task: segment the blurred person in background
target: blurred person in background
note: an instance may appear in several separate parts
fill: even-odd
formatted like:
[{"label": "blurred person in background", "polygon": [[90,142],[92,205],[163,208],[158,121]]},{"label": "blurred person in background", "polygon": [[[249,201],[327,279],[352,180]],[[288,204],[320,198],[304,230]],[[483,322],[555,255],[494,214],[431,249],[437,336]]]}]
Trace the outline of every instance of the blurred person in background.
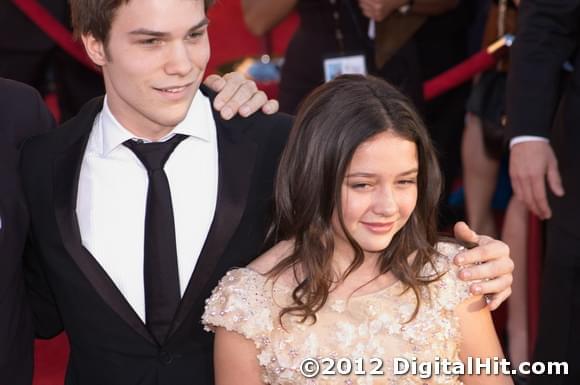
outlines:
[{"label": "blurred person in background", "polygon": [[52,130],[56,126],[54,121],[38,92],[29,86],[11,80],[0,78],[0,383],[14,385],[30,385],[32,381],[33,355],[33,342],[34,334],[32,318],[26,297],[26,291],[23,278],[23,258],[29,227],[28,211],[20,187],[18,172],[19,149],[26,138]]},{"label": "blurred person in background", "polygon": [[461,86],[427,103],[423,98],[423,82],[452,67],[467,56],[468,34],[478,6],[477,2],[453,0],[287,0],[273,2],[268,0],[241,0],[246,24],[251,32],[258,35],[266,33],[291,12],[296,9],[300,16],[300,24],[287,49],[281,75],[279,98],[282,112],[294,113],[302,99],[313,89],[325,81],[325,63],[330,59],[345,57],[362,57],[366,67],[366,72],[385,79],[405,93],[419,109],[426,121],[428,129],[437,148],[445,179],[444,198],[441,209],[440,224],[442,228],[449,227],[462,215],[447,204],[447,198],[460,171],[460,156],[457,150],[460,146],[463,125],[465,101],[469,92],[469,84]]},{"label": "blurred person in background", "polygon": [[[20,9],[9,0],[2,0],[0,4],[0,68],[0,76],[25,83],[35,88],[43,95],[53,92],[57,95],[61,120],[66,120],[76,114],[82,105],[91,99],[104,93],[104,87],[101,74],[85,66],[65,52]],[[52,17],[70,30],[70,14],[67,0],[39,0],[38,2]]]},{"label": "blurred person in background", "polygon": [[[461,147],[467,221],[478,232],[495,237],[500,235],[496,227],[496,217],[491,205],[498,187],[508,189],[498,178],[503,178],[502,168],[502,160],[507,153],[508,131],[506,125],[506,84],[509,65],[509,51],[499,62],[496,67],[481,74],[474,83],[467,105],[466,124]],[[513,196],[508,199],[501,235],[501,239],[508,244],[517,268],[514,273],[513,292],[508,302],[507,343],[508,356],[514,365],[529,360],[528,353],[527,261],[527,240],[528,212],[524,204]],[[505,34],[516,34],[518,1],[498,0],[491,4],[486,24],[482,47],[487,47]]]},{"label": "blurred person in background", "polygon": [[[546,248],[542,282],[539,326],[533,361],[567,361],[570,373],[566,376],[531,376],[531,385],[546,384],[555,385],[580,383],[580,333],[578,327],[580,323],[580,228],[577,223],[580,216],[580,128],[580,10],[580,0],[522,0],[519,10],[518,33],[511,55],[511,67],[508,77],[508,104],[507,115],[511,138],[509,171],[515,196],[525,203],[528,209],[540,218],[547,221]],[[572,73],[562,71],[568,66]]]}]

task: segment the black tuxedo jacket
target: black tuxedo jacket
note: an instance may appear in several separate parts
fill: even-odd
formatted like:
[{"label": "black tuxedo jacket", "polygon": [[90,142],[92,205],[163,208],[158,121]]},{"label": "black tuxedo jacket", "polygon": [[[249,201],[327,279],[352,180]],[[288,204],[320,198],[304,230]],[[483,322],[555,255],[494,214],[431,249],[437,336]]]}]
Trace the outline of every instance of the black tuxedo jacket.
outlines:
[{"label": "black tuxedo jacket", "polygon": [[20,144],[26,137],[49,130],[54,126],[54,122],[37,91],[26,85],[0,78],[0,385],[30,385],[32,380],[33,348],[33,329],[28,305],[25,300],[24,281],[22,275],[23,256],[29,225],[28,214],[22,194],[18,174],[18,151]]},{"label": "black tuxedo jacket", "polygon": [[102,107],[103,98],[90,101],[79,114],[54,133],[36,138],[26,143],[22,157],[23,186],[30,208],[33,232],[38,252],[37,257],[30,261],[28,269],[37,329],[46,337],[50,337],[64,329],[69,335],[71,350],[66,380],[68,385],[172,385],[213,384],[212,353],[213,336],[202,329],[200,321],[206,299],[217,282],[229,268],[246,264],[262,251],[271,208],[273,181],[280,153],[285,143],[291,121],[289,117],[281,114],[269,117],[257,114],[247,119],[237,118],[225,122],[215,112],[219,157],[219,176],[216,212],[202,251],[173,323],[167,342],[159,347],[143,323],[101,267],[82,245],[75,210],[80,167],[86,145],[95,117]]},{"label": "black tuxedo jacket", "polygon": [[[550,195],[550,203],[553,213],[550,223],[564,229],[580,238],[580,228],[577,224],[580,213],[580,21],[580,0],[552,0],[548,2],[536,0],[527,0],[522,2],[519,13],[517,38],[511,54],[512,61],[508,85],[508,116],[512,136],[525,135],[536,135],[549,138],[556,155],[566,194],[562,199]],[[569,59],[575,68],[573,74],[563,74],[562,65]]]}]

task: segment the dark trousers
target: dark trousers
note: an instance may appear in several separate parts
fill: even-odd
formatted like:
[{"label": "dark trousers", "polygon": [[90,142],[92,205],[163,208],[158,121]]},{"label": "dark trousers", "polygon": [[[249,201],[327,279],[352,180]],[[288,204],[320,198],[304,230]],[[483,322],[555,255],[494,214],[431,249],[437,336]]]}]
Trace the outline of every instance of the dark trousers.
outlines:
[{"label": "dark trousers", "polygon": [[531,385],[575,385],[580,384],[580,244],[580,238],[553,224],[548,223],[546,257],[542,280],[540,316],[538,335],[533,360],[547,363],[548,361],[567,362],[569,369],[569,375],[551,376],[531,376]]}]

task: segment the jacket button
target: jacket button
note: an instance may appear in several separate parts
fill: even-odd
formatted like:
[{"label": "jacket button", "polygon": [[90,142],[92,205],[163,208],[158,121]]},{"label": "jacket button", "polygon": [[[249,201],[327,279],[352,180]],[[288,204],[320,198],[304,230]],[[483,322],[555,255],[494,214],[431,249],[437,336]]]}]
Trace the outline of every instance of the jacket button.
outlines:
[{"label": "jacket button", "polygon": [[170,365],[173,361],[174,358],[173,357],[169,352],[165,351],[161,351],[159,355],[159,359],[161,363],[162,363],[165,365]]}]

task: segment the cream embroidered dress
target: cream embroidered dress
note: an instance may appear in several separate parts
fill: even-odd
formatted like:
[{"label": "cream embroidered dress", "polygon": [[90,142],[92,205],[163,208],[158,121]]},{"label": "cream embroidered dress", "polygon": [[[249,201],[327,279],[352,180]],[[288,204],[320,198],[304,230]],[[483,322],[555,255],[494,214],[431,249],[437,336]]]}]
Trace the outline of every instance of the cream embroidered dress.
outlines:
[{"label": "cream embroidered dress", "polygon": [[[300,324],[296,317],[284,316],[285,331],[279,324],[278,315],[282,305],[291,303],[291,289],[248,268],[242,268],[229,271],[222,279],[207,301],[202,321],[207,331],[214,330],[218,326],[241,334],[254,342],[258,352],[257,358],[262,370],[262,378],[265,383],[278,385],[297,384],[311,385],[320,384],[347,385],[362,384],[462,384],[457,375],[434,375],[426,379],[428,373],[423,369],[423,376],[393,375],[394,364],[401,365],[402,359],[416,363],[448,360],[452,362],[458,361],[460,337],[458,321],[454,315],[454,307],[469,296],[468,285],[457,277],[457,269],[451,260],[461,247],[448,243],[438,243],[437,248],[440,253],[435,259],[436,272],[445,274],[421,292],[421,307],[415,319],[407,323],[415,308],[415,297],[411,289],[401,295],[404,287],[399,281],[388,287],[377,292],[356,296],[356,292],[349,300],[333,299],[331,294],[328,301],[317,313],[317,322],[312,325],[310,320]],[[320,358],[349,359],[352,364],[351,374],[320,375],[314,378],[307,378],[300,371],[300,363],[307,358]],[[378,364],[376,360],[371,362],[372,357],[382,360],[383,375],[371,374]],[[426,266],[422,273],[425,277],[435,273],[432,266]],[[354,374],[356,369],[363,369],[365,374]],[[321,370],[330,364],[321,363]],[[404,371],[404,365],[397,368]],[[358,359],[361,366],[354,362]]]}]

